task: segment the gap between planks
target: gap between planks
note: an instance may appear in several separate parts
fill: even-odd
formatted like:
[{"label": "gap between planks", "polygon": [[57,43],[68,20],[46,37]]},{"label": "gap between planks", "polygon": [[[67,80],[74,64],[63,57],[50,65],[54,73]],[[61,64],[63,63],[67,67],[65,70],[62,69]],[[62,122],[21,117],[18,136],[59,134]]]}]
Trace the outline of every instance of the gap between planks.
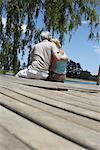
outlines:
[{"label": "gap between planks", "polygon": [[40,110],[41,109],[33,108],[27,105],[17,101],[18,102],[13,101],[13,99],[3,96],[3,100],[0,100],[1,105],[8,108],[12,111],[13,111],[27,119],[34,122],[39,125],[60,136],[74,142],[75,143],[80,145],[86,148],[93,149],[98,149],[99,145],[98,140],[100,136],[100,134],[94,131],[76,124],[73,123],[65,120],[61,118],[45,112]]},{"label": "gap between planks", "polygon": [[[87,117],[82,117],[82,116],[71,113],[70,112],[59,109],[56,108],[45,104],[38,101],[34,101],[34,99],[31,99],[25,96],[19,94],[15,92],[5,89],[5,91],[3,88],[2,94],[3,94],[13,99],[13,100],[21,102],[33,107],[38,108],[41,110],[51,113],[54,115],[56,115],[64,119],[66,119],[70,121],[78,124],[89,128],[94,130],[98,132],[99,130],[100,132],[100,127],[99,129],[100,123],[98,123],[98,122],[91,119],[85,118]],[[4,94],[5,93],[7,94]]]},{"label": "gap between planks", "polygon": [[66,146],[67,148],[68,146],[69,150],[73,149],[74,150],[81,150],[79,149],[85,150],[85,149],[78,145],[59,136],[37,125],[32,122],[31,122],[20,116],[1,106],[0,107],[0,125],[1,125],[5,128],[11,133],[19,139],[28,145],[32,148],[32,150],[38,149],[39,150],[48,150],[53,149],[53,150],[57,149],[58,150],[62,150],[60,149],[66,150]]}]

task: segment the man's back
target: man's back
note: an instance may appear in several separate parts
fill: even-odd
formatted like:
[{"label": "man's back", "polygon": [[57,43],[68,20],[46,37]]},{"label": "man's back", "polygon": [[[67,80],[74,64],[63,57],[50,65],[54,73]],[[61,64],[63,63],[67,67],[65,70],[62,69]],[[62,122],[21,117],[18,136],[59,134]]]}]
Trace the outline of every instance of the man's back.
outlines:
[{"label": "man's back", "polygon": [[47,40],[43,40],[43,41],[35,45],[31,54],[31,62],[32,62],[31,66],[28,67],[31,69],[33,69],[39,71],[47,72],[49,69],[50,64],[51,62],[51,58],[52,46],[53,44]]},{"label": "man's back", "polygon": [[30,61],[31,65],[27,68],[23,70],[21,70],[15,75],[18,77],[32,78],[39,79],[47,79],[47,78],[49,74],[49,69],[51,62],[51,55],[54,54],[52,55],[57,56],[56,54],[58,50],[55,44],[54,44],[48,41],[52,40],[51,39],[51,35],[50,32],[46,31],[45,31],[41,33],[40,37],[42,41],[42,42],[39,43],[35,45],[30,56]]}]

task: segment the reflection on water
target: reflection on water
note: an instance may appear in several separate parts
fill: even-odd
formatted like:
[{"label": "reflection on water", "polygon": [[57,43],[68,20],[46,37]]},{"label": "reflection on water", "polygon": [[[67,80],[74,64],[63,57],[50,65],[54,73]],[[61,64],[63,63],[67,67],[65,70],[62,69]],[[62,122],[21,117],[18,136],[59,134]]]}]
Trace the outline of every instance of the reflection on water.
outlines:
[{"label": "reflection on water", "polygon": [[74,83],[83,84],[92,85],[96,85],[96,82],[91,81],[87,81],[75,80],[65,80],[65,83]]}]

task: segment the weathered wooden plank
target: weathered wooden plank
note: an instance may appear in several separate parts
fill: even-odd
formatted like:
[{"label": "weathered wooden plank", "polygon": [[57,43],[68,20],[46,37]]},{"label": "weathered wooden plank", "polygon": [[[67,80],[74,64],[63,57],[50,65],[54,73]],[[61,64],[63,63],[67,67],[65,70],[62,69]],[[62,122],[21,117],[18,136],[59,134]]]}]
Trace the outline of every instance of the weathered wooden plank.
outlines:
[{"label": "weathered wooden plank", "polygon": [[39,87],[49,89],[64,90],[70,89],[75,90],[90,92],[100,92],[100,87],[95,85],[91,86],[92,85],[82,85],[82,88],[80,84],[73,84],[67,83],[67,84],[55,82],[46,81],[40,80],[28,79],[22,78],[18,78],[11,76],[0,76],[1,80],[4,80],[6,83],[6,80],[9,81],[22,84],[30,85],[35,87]]},{"label": "weathered wooden plank", "polygon": [[[95,98],[95,103],[97,101],[97,99],[99,99],[99,96],[97,97],[96,96],[94,97],[92,95],[91,96],[89,95],[90,93],[88,92],[88,96],[87,95],[84,97],[82,95],[86,94],[87,93],[81,92],[81,93],[79,92],[80,93],[80,97],[82,98],[83,97],[83,98],[86,98],[84,100],[86,99],[87,100],[87,98],[90,99],[92,101],[92,99],[94,99]],[[2,83],[5,84],[7,81],[8,83],[13,83],[13,80],[11,80],[12,78],[9,79],[9,78],[8,79],[6,78],[6,81],[5,82],[4,81]],[[67,94],[71,92],[71,95],[73,95],[73,93],[78,93],[77,91],[70,90],[67,92]],[[96,103],[92,105],[96,105]],[[95,94],[97,95],[98,93]],[[40,82],[39,80],[38,82]],[[21,85],[24,86],[24,85]],[[33,82],[33,80],[32,81]],[[47,82],[45,81],[45,82]],[[81,94],[81,93],[83,93]],[[98,104],[97,105],[98,106]],[[15,80],[15,79],[14,79]],[[24,79],[25,80],[25,79]],[[9,81],[9,82],[8,81]],[[11,81],[11,82],[10,81]],[[74,95],[75,96],[75,95]],[[92,103],[92,102],[91,102]]]},{"label": "weathered wooden plank", "polygon": [[99,133],[89,129],[76,124],[71,122],[67,121],[66,120],[43,111],[37,108],[34,108],[27,105],[23,103],[16,101],[16,102],[12,99],[5,96],[1,96],[0,101],[1,104],[5,106],[19,114],[27,118],[28,120],[28,118],[34,122],[59,135],[76,143],[84,147],[91,149],[95,149],[99,150],[99,141],[100,135]]},{"label": "weathered wooden plank", "polygon": [[77,97],[84,98],[90,100],[94,100],[92,101],[96,100],[94,101],[100,101],[99,94],[100,96],[100,93],[89,93],[76,91],[74,92],[72,90],[66,91],[68,92],[64,91],[61,91],[66,94],[70,94]]},{"label": "weathered wooden plank", "polygon": [[[0,124],[10,132],[17,137],[22,141],[31,147],[32,150],[38,149],[39,150],[47,150],[51,149],[53,150],[57,149],[58,150],[62,150],[60,149],[66,150],[66,146],[69,150],[78,150],[83,149],[81,150],[85,149],[80,146],[62,138],[51,132],[25,119],[6,109],[0,106]],[[21,150],[23,150],[22,148]]]},{"label": "weathered wooden plank", "polygon": [[[9,85],[9,83],[7,84],[8,83],[4,84],[8,87],[9,87],[13,88],[17,86],[17,87],[22,89],[25,90],[29,91],[33,93],[34,91],[35,95],[37,93],[39,95],[41,95],[48,98],[57,99],[57,101],[62,101],[66,103],[71,103],[69,104],[77,105],[83,108],[85,108],[85,105],[89,110],[89,107],[91,111],[92,110],[100,112],[100,102],[99,97],[95,97],[95,99],[89,95],[89,93],[87,94],[83,93],[84,92],[76,92],[74,91],[70,93],[70,91],[68,91],[65,93],[64,93],[60,91],[51,90],[43,89],[41,87],[41,91],[39,88],[27,86],[19,84],[10,83]],[[82,96],[82,93],[83,95],[85,94],[85,97]],[[78,93],[78,95],[76,94]]]},{"label": "weathered wooden plank", "polygon": [[30,148],[21,141],[16,137],[4,128],[0,126],[0,150],[33,150]]},{"label": "weathered wooden plank", "polygon": [[[54,99],[58,101],[63,101],[61,102],[69,103],[75,105],[77,105],[79,107],[86,108],[91,110],[100,112],[100,106],[99,108],[100,104],[99,97],[97,97],[99,98],[95,97],[95,101],[94,99],[88,100],[89,99],[79,97],[79,94],[77,97],[72,95],[73,94],[69,94],[69,92],[65,92],[67,93],[65,94],[60,91],[52,90],[54,91],[48,90],[41,89],[41,91],[39,88],[26,86],[25,85],[21,85],[17,84],[17,87],[23,90],[31,92],[35,91],[34,92],[34,93],[48,98]],[[14,85],[15,84],[11,85],[14,86]],[[81,96],[81,91],[80,94]],[[88,95],[87,96],[88,98]]]},{"label": "weathered wooden plank", "polygon": [[85,118],[87,117],[82,117],[82,116],[71,113],[60,109],[58,109],[54,107],[47,105],[43,103],[37,102],[39,101],[34,101],[34,100],[27,97],[11,91],[4,89],[3,89],[2,93],[6,93],[4,94],[7,95],[12,98],[13,98],[13,100],[22,102],[26,104],[39,109],[53,114],[54,115],[56,115],[60,117],[75,123],[85,127],[89,128],[98,132],[100,132],[100,123],[91,119]]},{"label": "weathered wooden plank", "polygon": [[[27,86],[19,84],[10,83],[10,84],[5,83],[5,86],[10,87],[12,88],[17,86],[17,87],[22,89],[25,90],[31,91],[33,92],[34,90],[34,93],[38,93],[38,95],[42,95],[42,96],[51,98],[55,99],[62,101],[68,102],[72,104],[78,105],[79,103],[79,106],[85,108],[85,105],[88,109],[90,108],[91,111],[91,107],[92,109],[93,107],[92,111],[93,109],[94,111],[94,106],[98,106],[95,108],[96,112],[98,109],[100,112],[100,102],[99,97],[95,97],[95,100],[94,97],[90,96],[88,92],[88,94],[85,94],[85,98],[83,95],[82,97],[82,93],[84,96],[84,93],[82,92],[76,92],[74,91],[70,93],[70,91],[68,91],[65,93],[64,93],[60,91],[51,90],[43,89],[41,87],[41,91],[39,88]],[[90,106],[92,105],[92,107]],[[89,108],[87,107],[89,106]]]},{"label": "weathered wooden plank", "polygon": [[53,99],[52,99],[42,96],[35,94],[32,93],[28,91],[29,92],[25,91],[24,91],[16,87],[13,87],[13,91],[14,91],[23,95],[25,95],[25,96],[41,102],[45,103],[49,105],[51,105],[55,107],[63,109],[77,114],[90,118],[96,120],[100,121],[100,116],[98,112],[96,112],[86,109],[82,108],[69,104],[63,103],[59,101],[57,101]]},{"label": "weathered wooden plank", "polygon": [[[43,88],[41,88],[41,91],[45,91],[45,90],[49,92],[53,92],[54,93],[55,92],[63,93],[63,92],[67,94],[69,94],[74,96],[79,96],[87,99],[95,101],[94,100],[98,102],[98,101],[100,101],[99,97],[98,96],[99,96],[99,93],[94,94],[97,95],[97,96],[95,96],[90,93],[80,92],[79,91],[72,91],[72,90],[68,90],[68,91],[57,91],[57,90],[48,90],[48,89],[43,89]],[[35,87],[32,87],[32,86],[27,86],[28,85],[18,84],[18,83],[16,83],[17,86],[24,88],[24,87],[26,88],[26,87],[30,89],[39,89]],[[55,91],[53,92],[53,91]],[[14,84],[14,83],[13,83]],[[60,95],[60,94],[59,95]]]},{"label": "weathered wooden plank", "polygon": [[62,96],[67,98],[68,96],[71,100],[72,99],[76,101],[80,101],[78,102],[84,103],[90,105],[99,107],[100,103],[99,97],[92,98],[92,96],[87,94],[85,97],[81,95],[83,95],[83,92],[78,92],[78,95],[76,91],[74,91],[70,93],[70,91],[66,92],[66,93],[62,91],[59,91],[59,94],[58,91],[53,91],[57,94],[62,95]]},{"label": "weathered wooden plank", "polygon": [[2,78],[0,82],[2,83],[8,81],[6,82],[10,82],[22,84],[33,85],[33,86],[47,89],[56,90],[67,90],[67,88],[62,86],[59,86],[59,83],[58,85],[54,84],[54,82],[45,81],[41,80],[37,80],[27,79],[22,78],[8,77],[10,76],[6,77],[7,76],[3,77]]},{"label": "weathered wooden plank", "polygon": [[[71,104],[69,105],[75,106],[86,109],[91,110],[97,112],[99,112],[100,114],[100,109],[99,105],[100,107],[100,102],[94,102],[92,104],[93,104],[95,105],[91,105],[91,103],[92,102],[88,103],[85,103],[84,100],[82,101],[81,102],[79,97],[77,98],[74,96],[67,94],[67,95],[57,91],[50,91],[41,89],[41,91],[39,88],[29,87],[22,85],[18,85],[17,83],[17,88],[28,92],[32,92],[33,94],[33,90],[35,94],[43,96],[49,98],[58,102],[59,101],[66,104]],[[9,87],[4,87],[7,89],[12,90],[12,88],[15,89],[16,84],[12,84],[10,88],[10,84]],[[4,89],[5,88],[1,89],[4,94]],[[94,103],[98,104],[96,106]]]}]

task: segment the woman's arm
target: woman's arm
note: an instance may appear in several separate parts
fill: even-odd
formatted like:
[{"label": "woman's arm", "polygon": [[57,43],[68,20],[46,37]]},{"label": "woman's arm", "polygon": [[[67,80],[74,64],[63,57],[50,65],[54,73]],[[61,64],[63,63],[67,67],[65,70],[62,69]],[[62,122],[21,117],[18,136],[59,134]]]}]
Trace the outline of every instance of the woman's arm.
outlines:
[{"label": "woman's arm", "polygon": [[54,58],[58,61],[60,60],[60,52],[56,45],[57,44],[52,43],[52,54]]}]

